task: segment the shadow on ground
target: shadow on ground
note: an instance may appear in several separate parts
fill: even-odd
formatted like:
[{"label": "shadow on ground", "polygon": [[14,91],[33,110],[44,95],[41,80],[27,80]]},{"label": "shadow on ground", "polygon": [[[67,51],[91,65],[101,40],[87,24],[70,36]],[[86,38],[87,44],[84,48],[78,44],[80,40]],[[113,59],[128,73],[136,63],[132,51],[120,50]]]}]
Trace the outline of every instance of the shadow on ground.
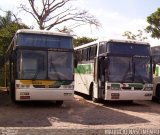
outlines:
[{"label": "shadow on ground", "polygon": [[[116,111],[112,110],[113,109],[105,108],[89,103],[82,99],[83,100],[76,99],[72,101],[65,101],[62,107],[57,107],[54,102],[38,101],[40,102],[25,102],[18,105],[12,103],[9,97],[6,93],[0,93],[0,127],[48,127],[53,126],[51,127],[56,127],[56,125],[61,126],[69,126],[69,124],[93,125],[107,125],[126,124],[130,124],[145,123],[150,122],[142,118],[138,117],[137,117]],[[119,105],[115,104],[113,107],[119,108],[118,107]],[[113,105],[111,103],[110,106],[111,106]],[[136,103],[135,106],[137,106]]]}]

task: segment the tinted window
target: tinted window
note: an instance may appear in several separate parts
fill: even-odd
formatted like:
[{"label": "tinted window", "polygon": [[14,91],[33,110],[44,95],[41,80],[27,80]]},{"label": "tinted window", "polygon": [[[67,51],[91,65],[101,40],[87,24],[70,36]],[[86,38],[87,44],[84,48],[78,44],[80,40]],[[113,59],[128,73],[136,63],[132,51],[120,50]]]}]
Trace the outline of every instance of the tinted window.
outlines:
[{"label": "tinted window", "polygon": [[146,56],[150,55],[150,46],[145,44],[141,44],[125,43],[111,42],[109,43],[108,44],[108,52],[114,54],[120,54],[135,55],[141,55]]},{"label": "tinted window", "polygon": [[103,42],[101,42],[99,46],[99,54],[105,53],[106,51],[106,44]]},{"label": "tinted window", "polygon": [[72,67],[73,63],[73,54],[69,52],[59,52],[61,53],[57,52],[49,51],[48,54],[48,75],[49,79],[56,80],[73,80],[73,73],[72,75],[73,69]]},{"label": "tinted window", "polygon": [[20,33],[19,35],[18,33],[17,44],[18,45],[25,46],[42,47],[57,48],[66,48],[71,49],[72,47],[72,38],[70,37],[57,36],[53,35],[48,35],[32,34],[26,34],[26,33],[24,34]]},{"label": "tinted window", "polygon": [[94,59],[94,57],[96,57],[97,50],[97,46],[95,45],[96,46],[92,46],[90,49],[90,60]]},{"label": "tinted window", "polygon": [[47,79],[47,60],[46,62],[47,56],[47,52],[43,51],[36,51],[26,50],[22,50],[24,51],[19,51],[18,54],[17,58],[18,78],[21,79]]},{"label": "tinted window", "polygon": [[89,48],[84,48],[82,51],[82,61],[86,61],[89,60]]}]

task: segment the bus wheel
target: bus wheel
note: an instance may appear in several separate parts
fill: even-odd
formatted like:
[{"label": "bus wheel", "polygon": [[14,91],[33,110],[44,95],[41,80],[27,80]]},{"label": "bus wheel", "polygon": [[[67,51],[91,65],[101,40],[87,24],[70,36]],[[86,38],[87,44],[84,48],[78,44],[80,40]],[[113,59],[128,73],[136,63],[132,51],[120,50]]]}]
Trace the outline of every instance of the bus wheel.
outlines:
[{"label": "bus wheel", "polygon": [[62,105],[64,101],[60,100],[57,100],[56,103],[57,106],[62,106]]},{"label": "bus wheel", "polygon": [[91,98],[93,102],[98,103],[98,99],[94,97],[94,92],[93,85],[91,85],[90,88],[90,92]]}]

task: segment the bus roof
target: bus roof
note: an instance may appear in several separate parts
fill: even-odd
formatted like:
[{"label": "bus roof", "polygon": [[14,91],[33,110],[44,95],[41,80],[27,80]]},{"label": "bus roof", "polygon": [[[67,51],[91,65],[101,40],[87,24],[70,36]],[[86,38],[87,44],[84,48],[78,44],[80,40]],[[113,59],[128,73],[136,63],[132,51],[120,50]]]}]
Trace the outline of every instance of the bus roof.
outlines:
[{"label": "bus roof", "polygon": [[71,37],[73,36],[68,33],[56,32],[55,32],[47,30],[40,30],[26,29],[20,29],[18,30],[17,30],[16,34],[21,33],[35,34],[40,34],[49,35],[53,35],[62,36]]},{"label": "bus roof", "polygon": [[150,45],[148,44],[150,43],[141,41],[126,39],[127,40],[122,39],[124,40],[118,39],[109,39],[103,38],[105,39],[99,39],[95,41],[85,44],[79,46],[74,48],[75,50],[83,48],[96,44],[100,42],[114,42],[127,43],[132,43],[144,45]]}]

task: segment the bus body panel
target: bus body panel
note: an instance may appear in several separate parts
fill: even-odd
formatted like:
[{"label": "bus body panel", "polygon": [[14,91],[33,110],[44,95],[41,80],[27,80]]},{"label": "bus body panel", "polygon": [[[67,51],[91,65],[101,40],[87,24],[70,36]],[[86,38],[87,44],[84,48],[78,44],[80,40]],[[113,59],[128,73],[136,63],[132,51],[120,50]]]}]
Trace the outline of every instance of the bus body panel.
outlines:
[{"label": "bus body panel", "polygon": [[15,93],[16,99],[17,101],[24,100],[72,100],[74,95],[74,90],[73,83],[71,82],[68,83],[63,81],[44,80],[16,80],[15,85]]},{"label": "bus body panel", "polygon": [[93,65],[93,63],[89,63],[85,64],[79,64],[75,72],[75,77],[74,75],[76,84],[75,87],[75,91],[84,93],[85,94],[89,95],[90,93],[89,91],[91,83],[93,82],[93,68],[94,70]]},{"label": "bus body panel", "polygon": [[90,85],[93,80],[93,75],[91,74],[87,75],[89,74],[80,74],[76,73],[75,76],[75,81],[77,84],[75,86],[75,91],[84,93],[85,94],[89,95],[90,94],[89,91]]}]

